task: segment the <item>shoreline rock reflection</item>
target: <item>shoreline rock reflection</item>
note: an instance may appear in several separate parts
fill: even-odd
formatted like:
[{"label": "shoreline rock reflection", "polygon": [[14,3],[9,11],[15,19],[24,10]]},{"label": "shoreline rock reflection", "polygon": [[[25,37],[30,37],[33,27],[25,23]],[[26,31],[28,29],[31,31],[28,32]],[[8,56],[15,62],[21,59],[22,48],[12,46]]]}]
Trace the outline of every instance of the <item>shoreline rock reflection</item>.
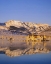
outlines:
[{"label": "shoreline rock reflection", "polygon": [[[28,55],[31,55],[31,54],[36,54],[36,53],[49,53],[49,51],[46,46],[47,45],[47,41],[44,41],[38,44],[38,42],[34,42],[34,43],[37,43],[34,45],[34,47],[32,47],[32,46],[28,45],[28,47],[25,47],[25,48],[22,46],[22,47],[15,47],[15,50],[13,46],[10,47],[5,47],[5,48],[3,47],[0,48],[0,51],[6,52],[5,53],[7,56],[10,56],[10,57],[21,56],[21,55],[27,55],[28,54]],[[11,50],[11,48],[13,49]],[[13,43],[12,43],[13,44]],[[22,47],[23,47],[23,48]],[[22,49],[21,49],[22,48]],[[24,48],[24,49],[23,49]]]}]

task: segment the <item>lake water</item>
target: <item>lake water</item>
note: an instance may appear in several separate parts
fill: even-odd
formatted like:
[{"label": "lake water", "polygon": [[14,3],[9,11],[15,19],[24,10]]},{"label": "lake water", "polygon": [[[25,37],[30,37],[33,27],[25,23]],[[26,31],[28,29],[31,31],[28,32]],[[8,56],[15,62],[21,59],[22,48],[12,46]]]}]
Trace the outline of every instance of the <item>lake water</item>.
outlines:
[{"label": "lake water", "polygon": [[[48,50],[49,49],[49,53],[37,53],[37,54],[31,54],[31,55],[21,55],[21,56],[10,57],[3,53],[0,53],[0,64],[51,64],[51,41],[50,42],[44,42]],[[2,44],[1,44],[1,42],[0,42],[0,47],[2,45],[2,48],[4,46],[5,47],[5,46],[10,46],[10,43],[8,44],[8,42],[7,43],[4,43],[2,42]],[[2,44],[4,44],[3,46]],[[15,43],[13,44],[14,45]],[[4,45],[7,44],[7,45]]]},{"label": "lake water", "polygon": [[41,54],[43,53],[38,54],[28,55],[19,56],[15,57],[11,57],[7,56],[4,54],[0,54],[0,64],[51,64],[51,52],[49,53],[45,53]]}]

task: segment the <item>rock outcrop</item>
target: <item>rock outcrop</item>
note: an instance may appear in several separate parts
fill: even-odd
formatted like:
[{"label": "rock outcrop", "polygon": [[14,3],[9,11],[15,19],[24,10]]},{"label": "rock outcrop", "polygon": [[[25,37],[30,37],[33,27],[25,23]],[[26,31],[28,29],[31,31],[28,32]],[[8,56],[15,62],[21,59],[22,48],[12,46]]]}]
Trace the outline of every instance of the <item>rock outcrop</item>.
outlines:
[{"label": "rock outcrop", "polygon": [[[51,28],[50,29],[48,24],[37,24],[37,23],[32,23],[32,22],[21,22],[21,21],[10,20],[10,21],[4,23],[4,25],[0,25],[0,30],[2,30],[4,32],[3,30],[7,30],[8,32],[10,31],[11,33],[16,33],[16,34],[32,34],[32,33],[36,33],[36,34],[42,33],[42,32],[46,31],[46,32],[51,29]],[[51,26],[50,26],[51,27]],[[50,32],[51,32],[51,31]]]},{"label": "rock outcrop", "polygon": [[[27,29],[27,31],[24,31],[24,32],[28,33],[26,32],[29,31],[28,32],[32,33],[36,33],[37,32],[38,33],[47,29],[49,26],[48,24],[38,24],[30,22],[24,22],[12,20],[9,21],[5,23],[6,27],[8,27],[13,26],[18,28],[25,27],[23,28]],[[22,31],[21,30],[21,32],[22,32]]]},{"label": "rock outcrop", "polygon": [[5,26],[0,26],[0,29],[4,30],[2,29],[7,30],[9,29]]}]

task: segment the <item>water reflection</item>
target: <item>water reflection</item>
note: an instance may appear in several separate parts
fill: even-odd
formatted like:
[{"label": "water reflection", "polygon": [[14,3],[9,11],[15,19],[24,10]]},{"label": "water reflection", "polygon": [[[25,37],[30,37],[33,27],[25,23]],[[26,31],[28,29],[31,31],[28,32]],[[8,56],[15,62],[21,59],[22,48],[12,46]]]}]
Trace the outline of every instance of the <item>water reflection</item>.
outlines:
[{"label": "water reflection", "polygon": [[[24,42],[25,41],[19,42],[21,41],[17,42],[12,40],[12,39],[11,37],[9,41],[2,40],[2,43],[0,43],[1,44],[0,47],[0,52],[3,52],[1,51],[5,52],[5,54],[11,57],[23,55],[27,55],[28,53],[28,55],[32,54],[41,53],[49,53],[50,49],[49,47],[48,49],[49,45],[51,46],[50,42],[51,42],[51,41],[34,41]],[[5,44],[5,42],[6,42],[6,43]]]}]

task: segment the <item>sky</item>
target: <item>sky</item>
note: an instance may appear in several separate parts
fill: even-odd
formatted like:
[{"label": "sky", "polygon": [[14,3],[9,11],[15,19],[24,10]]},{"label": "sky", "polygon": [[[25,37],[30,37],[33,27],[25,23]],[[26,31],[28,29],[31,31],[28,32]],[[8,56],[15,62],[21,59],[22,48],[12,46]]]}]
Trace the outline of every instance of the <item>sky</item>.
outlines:
[{"label": "sky", "polygon": [[5,21],[12,20],[17,20],[25,22],[29,22],[40,23],[44,23],[42,24],[47,23],[50,25],[51,25],[51,0],[0,0],[0,23],[7,22]]}]

